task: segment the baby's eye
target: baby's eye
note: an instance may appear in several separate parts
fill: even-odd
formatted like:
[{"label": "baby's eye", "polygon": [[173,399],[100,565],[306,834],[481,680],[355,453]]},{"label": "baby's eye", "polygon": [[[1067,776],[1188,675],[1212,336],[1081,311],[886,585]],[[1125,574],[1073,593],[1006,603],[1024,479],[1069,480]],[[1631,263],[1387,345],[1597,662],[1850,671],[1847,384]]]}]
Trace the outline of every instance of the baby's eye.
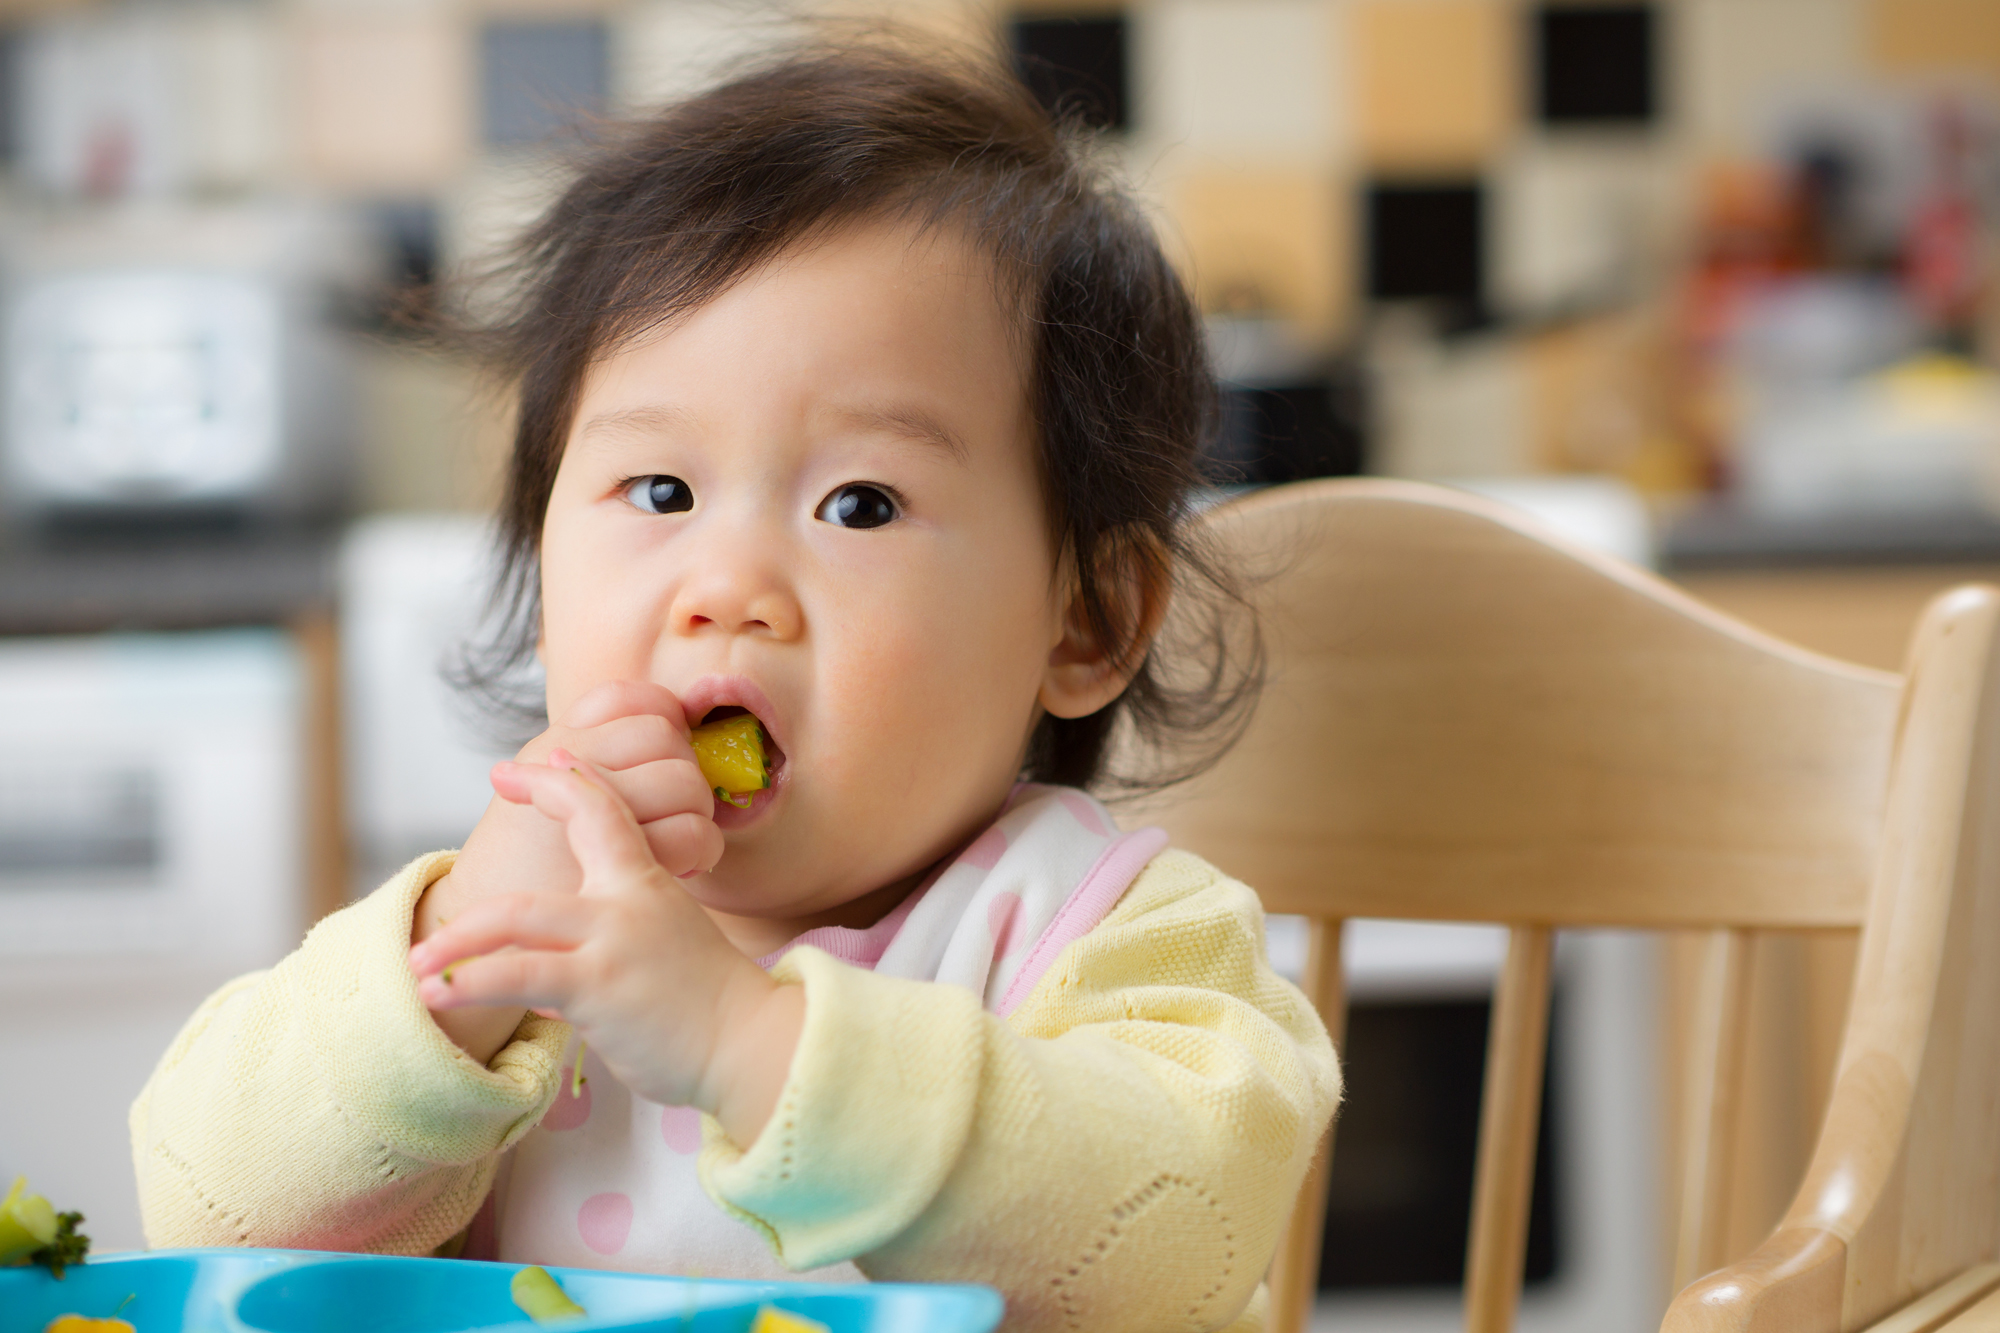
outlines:
[{"label": "baby's eye", "polygon": [[823,501],[815,516],[838,526],[863,529],[883,526],[899,516],[895,500],[881,488],[867,484],[851,483],[838,488]]},{"label": "baby's eye", "polygon": [[629,502],[642,511],[658,514],[691,511],[693,501],[691,490],[681,478],[665,475],[652,475],[634,479],[626,489],[625,495]]}]

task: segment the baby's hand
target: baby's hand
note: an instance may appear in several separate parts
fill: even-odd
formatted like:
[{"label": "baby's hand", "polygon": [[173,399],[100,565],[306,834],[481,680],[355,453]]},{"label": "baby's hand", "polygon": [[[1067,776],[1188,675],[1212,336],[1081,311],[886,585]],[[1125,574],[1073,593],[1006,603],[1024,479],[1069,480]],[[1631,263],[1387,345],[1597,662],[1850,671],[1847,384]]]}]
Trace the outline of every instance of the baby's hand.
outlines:
[{"label": "baby's hand", "polygon": [[[514,758],[518,764],[541,765],[558,747],[590,764],[636,817],[654,857],[671,875],[682,876],[710,871],[723,853],[723,836],[713,819],[713,797],[689,742],[689,725],[677,696],[651,682],[621,681],[603,684],[581,697],[558,722],[526,745]],[[531,819],[545,837],[563,840],[559,827],[532,815],[524,802],[502,808]]]},{"label": "baby's hand", "polygon": [[584,877],[580,891],[517,891],[477,902],[411,950],[422,1001],[436,1012],[464,1006],[523,1007],[571,1022],[619,1080],[650,1100],[707,1109],[745,1147],[754,1141],[777,1101],[803,1021],[803,993],[798,987],[781,987],[729,943],[696,902],[654,857],[634,813],[603,774],[558,747],[545,765],[514,763],[496,766],[493,785],[507,800],[532,807],[561,826]]},{"label": "baby's hand", "polygon": [[[672,692],[649,682],[611,682],[588,692],[553,726],[525,746],[515,760],[539,765],[558,747],[589,761],[638,819],[655,860],[673,874],[683,875],[711,870],[723,851],[723,836],[713,820],[713,796],[694,759],[683,709]],[[496,798],[468,838],[452,871],[430,886],[418,903],[412,927],[413,942],[423,942],[442,924],[489,896],[543,889],[575,890],[582,877],[560,825],[528,806]],[[435,1016],[446,1035],[482,1064],[510,1038],[521,1017],[520,1009],[460,1010]]]}]

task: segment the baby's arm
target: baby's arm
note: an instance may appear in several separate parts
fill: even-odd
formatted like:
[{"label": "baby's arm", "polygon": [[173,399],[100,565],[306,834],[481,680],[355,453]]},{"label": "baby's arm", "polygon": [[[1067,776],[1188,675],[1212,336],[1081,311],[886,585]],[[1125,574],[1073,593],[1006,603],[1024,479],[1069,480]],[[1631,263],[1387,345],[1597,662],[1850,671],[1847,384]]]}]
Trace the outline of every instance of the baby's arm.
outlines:
[{"label": "baby's arm", "polygon": [[441,1032],[418,999],[407,961],[412,911],[420,894],[452,865],[445,854],[420,859],[367,899],[321,922],[298,950],[269,972],[240,979],[207,1000],[170,1047],[130,1112],[133,1146],[145,1232],[151,1245],[261,1245],[413,1254],[429,1252],[465,1227],[490,1187],[499,1152],[535,1124],[555,1094],[568,1027],[530,1015],[487,1067],[470,1059]]},{"label": "baby's arm", "polygon": [[[464,1228],[490,1187],[499,1152],[532,1127],[556,1092],[554,1074],[571,1031],[566,1024],[524,1013],[523,1003],[425,1009],[409,966],[412,941],[430,937],[447,948],[440,965],[489,946],[449,947],[447,920],[467,924],[516,900],[575,907],[582,875],[567,849],[565,828],[511,801],[497,801],[460,856],[425,857],[365,901],[322,922],[299,950],[272,971],[235,982],[207,1001],[179,1035],[132,1109],[132,1132],[144,1222],[152,1244],[258,1244],[411,1253],[427,1252]],[[598,688],[522,752],[529,759],[569,744],[598,762],[595,777],[615,793],[637,855],[655,877],[709,867],[721,851],[708,788],[692,757],[678,700],[655,685],[620,681]],[[715,952],[765,991],[776,988],[717,936]],[[470,962],[466,978],[523,961],[514,957]],[[777,1053],[763,1101],[774,1099],[785,1052]],[[611,1057],[621,1046],[598,1033],[601,1053]]]},{"label": "baby's arm", "polygon": [[789,1266],[804,1267],[852,1258],[875,1279],[984,1281],[1003,1290],[1012,1328],[1224,1327],[1237,1317],[1258,1287],[1311,1154],[1338,1098],[1339,1076],[1326,1033],[1300,994],[1271,974],[1261,955],[1262,918],[1253,894],[1193,857],[1170,852],[1155,861],[1098,929],[1069,947],[1010,1020],[983,1013],[975,996],[946,987],[873,976],[806,949],[787,956],[776,975],[805,984],[806,1025],[772,1123],[747,1153],[718,1136],[702,1159],[709,1191],[765,1229]]}]

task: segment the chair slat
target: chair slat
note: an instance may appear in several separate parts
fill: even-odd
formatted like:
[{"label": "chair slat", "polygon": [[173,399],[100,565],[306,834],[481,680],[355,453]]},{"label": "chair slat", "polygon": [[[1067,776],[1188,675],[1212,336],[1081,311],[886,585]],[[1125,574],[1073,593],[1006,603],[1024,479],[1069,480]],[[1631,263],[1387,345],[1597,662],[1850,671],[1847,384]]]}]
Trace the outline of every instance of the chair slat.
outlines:
[{"label": "chair slat", "polygon": [[1547,926],[1531,925],[1510,928],[1508,949],[1494,997],[1481,1110],[1465,1290],[1465,1323],[1468,1333],[1511,1333],[1522,1281],[1547,1039],[1554,932]]},{"label": "chair slat", "polygon": [[1709,932],[1705,941],[1691,1027],[1683,1121],[1684,1152],[1673,1289],[1678,1291],[1690,1281],[1725,1264],[1728,1186],[1734,1167],[1737,1116],[1742,1094],[1751,973],[1752,937],[1748,930],[1725,928]]},{"label": "chair slat", "polygon": [[[1317,1294],[1317,1278],[1322,1245],[1328,1174],[1337,1119],[1322,1139],[1275,1256],[1270,1276],[1270,1333],[1304,1333]],[[1337,1046],[1344,1040],[1346,1001],[1341,949],[1343,920],[1310,918],[1309,946],[1301,986],[1317,1010]]]}]

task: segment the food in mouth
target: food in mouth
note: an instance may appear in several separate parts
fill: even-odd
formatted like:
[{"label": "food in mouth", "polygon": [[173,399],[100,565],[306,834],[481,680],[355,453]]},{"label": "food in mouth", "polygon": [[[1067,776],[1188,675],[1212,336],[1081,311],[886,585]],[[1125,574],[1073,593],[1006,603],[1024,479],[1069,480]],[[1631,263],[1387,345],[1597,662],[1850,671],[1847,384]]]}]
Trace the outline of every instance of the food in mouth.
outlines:
[{"label": "food in mouth", "polygon": [[767,737],[759,720],[750,713],[738,711],[719,717],[714,713],[691,732],[691,742],[703,777],[719,799],[739,808],[749,808],[752,794],[770,787],[770,767]]}]

